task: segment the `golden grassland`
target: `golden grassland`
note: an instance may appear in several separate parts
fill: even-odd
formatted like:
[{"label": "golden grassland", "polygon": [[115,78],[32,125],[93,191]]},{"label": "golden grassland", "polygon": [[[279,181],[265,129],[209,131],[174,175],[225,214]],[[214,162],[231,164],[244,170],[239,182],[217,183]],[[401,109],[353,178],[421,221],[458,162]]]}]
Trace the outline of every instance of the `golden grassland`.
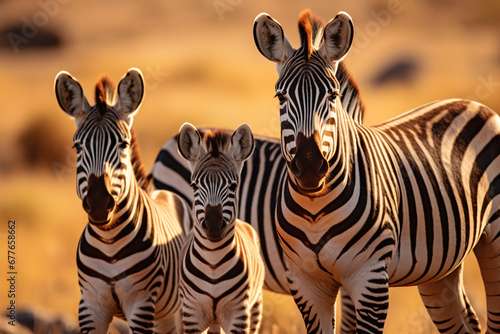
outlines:
[{"label": "golden grassland", "polygon": [[[260,12],[268,12],[280,22],[293,45],[299,44],[295,21],[299,11],[307,5],[327,21],[342,9],[352,15],[358,36],[353,49],[346,60],[359,85],[367,109],[365,124],[373,125],[433,100],[453,97],[472,98],[500,111],[500,50],[498,38],[500,23],[500,7],[487,0],[473,2],[461,1],[335,1],[207,1],[146,2],[89,0],[85,2],[65,1],[44,27],[58,31],[64,40],[61,47],[50,49],[20,49],[18,53],[7,47],[0,49],[0,87],[2,102],[0,134],[0,254],[6,253],[6,227],[8,219],[17,219],[17,306],[35,307],[51,314],[62,314],[72,321],[76,320],[79,297],[75,261],[76,247],[86,219],[75,191],[74,153],[71,149],[74,124],[58,107],[53,90],[53,79],[60,70],[68,70],[80,81],[89,100],[93,100],[93,85],[100,74],[107,73],[116,83],[129,67],[140,67],[146,79],[146,95],[141,109],[135,118],[135,126],[146,164],[150,169],[162,144],[177,132],[182,123],[187,121],[199,126],[208,125],[234,128],[246,121],[257,134],[279,136],[279,117],[273,87],[277,77],[273,64],[264,59],[255,48],[251,32],[253,19]],[[435,333],[415,288],[391,289],[389,314],[385,333]],[[290,297],[265,293],[263,333],[304,333],[301,319]],[[31,20],[42,8],[39,1],[10,1],[0,3],[0,22],[5,25]],[[479,271],[473,258],[466,261],[465,282],[469,296],[484,325],[485,319],[485,298]],[[373,78],[399,59],[413,59],[419,67],[409,81],[395,81],[380,85],[373,84]],[[0,306],[6,305],[7,280],[0,277]],[[0,255],[0,275],[7,273],[5,255]],[[213,5],[230,4],[221,17]],[[42,155],[30,164],[25,156],[37,156]],[[19,138],[27,138],[32,151],[26,149],[26,142]],[[398,10],[390,11],[395,2]]]}]

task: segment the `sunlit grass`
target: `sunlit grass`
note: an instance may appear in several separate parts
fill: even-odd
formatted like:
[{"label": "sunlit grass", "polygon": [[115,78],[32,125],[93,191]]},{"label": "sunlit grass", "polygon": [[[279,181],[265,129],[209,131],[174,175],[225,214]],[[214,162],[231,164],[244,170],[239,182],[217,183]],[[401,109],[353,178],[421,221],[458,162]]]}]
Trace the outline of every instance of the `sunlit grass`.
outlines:
[{"label": "sunlit grass", "polygon": [[[306,4],[302,1],[275,2],[243,1],[220,21],[211,1],[192,2],[158,2],[149,7],[139,1],[103,2],[94,0],[89,2],[68,1],[48,24],[65,36],[65,46],[54,50],[24,50],[17,55],[7,48],[0,51],[0,90],[2,94],[2,121],[0,125],[0,230],[1,252],[4,252],[5,222],[14,218],[18,224],[18,303],[20,307],[37,306],[50,312],[63,314],[76,321],[79,296],[76,267],[76,249],[86,218],[75,190],[75,175],[71,157],[56,162],[65,168],[56,172],[50,163],[31,171],[23,165],[18,142],[20,134],[36,119],[45,119],[40,124],[49,128],[46,133],[55,133],[59,144],[53,149],[70,153],[75,125],[58,107],[53,90],[53,80],[60,70],[70,71],[80,81],[89,100],[93,102],[93,85],[100,74],[107,72],[116,83],[130,67],[140,67],[146,79],[146,96],[134,123],[147,167],[151,167],[160,148],[187,121],[199,126],[209,125],[235,129],[242,122],[248,123],[256,134],[279,136],[278,102],[273,97],[276,78],[275,65],[265,60],[255,48],[251,34],[252,20],[259,12],[267,11],[281,22],[289,39],[297,46],[296,18],[300,9],[307,5],[321,14],[326,21],[341,9],[353,15],[356,29],[366,29],[374,19],[372,13],[387,8],[387,1],[377,1],[369,4],[340,0],[335,2],[313,1]],[[466,1],[436,3],[401,1],[405,10],[391,18],[390,24],[380,30],[360,52],[348,55],[347,61],[358,83],[367,106],[366,124],[373,125],[435,99],[454,97],[471,97],[499,111],[498,86],[484,86],[491,79],[495,84],[500,81],[500,55],[498,51],[498,6],[486,1],[475,2],[472,9]],[[435,333],[415,288],[397,288],[390,291],[390,306],[385,333]],[[304,333],[303,323],[291,297],[265,293],[263,333]],[[420,70],[413,82],[406,84],[394,83],[379,87],[372,86],[372,78],[396,57],[409,54],[419,60]],[[484,290],[474,258],[466,262],[465,283],[470,298],[483,323],[485,319]],[[4,22],[19,22],[23,15],[31,15],[39,9],[38,1],[21,2],[3,1],[0,16]],[[0,294],[7,290],[6,281],[1,279]],[[5,261],[0,261],[0,271],[5,272]]]}]

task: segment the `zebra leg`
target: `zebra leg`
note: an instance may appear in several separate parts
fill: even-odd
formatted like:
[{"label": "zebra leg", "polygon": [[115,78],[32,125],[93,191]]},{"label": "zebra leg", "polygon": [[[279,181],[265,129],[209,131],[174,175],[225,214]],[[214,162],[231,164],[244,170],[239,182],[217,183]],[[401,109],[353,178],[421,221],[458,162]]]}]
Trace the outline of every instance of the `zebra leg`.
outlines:
[{"label": "zebra leg", "polygon": [[352,274],[345,282],[345,288],[354,303],[356,318],[356,333],[367,333],[382,334],[387,314],[389,303],[389,291],[388,276],[384,263],[371,269],[359,271]]},{"label": "zebra leg", "polygon": [[341,334],[351,334],[356,333],[356,314],[354,304],[352,300],[346,290],[342,287],[340,288],[341,300]]},{"label": "zebra leg", "polygon": [[463,263],[460,266],[447,276],[437,281],[420,285],[418,286],[421,297],[428,312],[432,320],[440,332],[461,333],[480,333],[480,326],[477,316],[474,312],[466,295],[463,284]]},{"label": "zebra leg", "polygon": [[233,333],[246,334],[255,333],[252,330],[252,326],[254,306],[258,307],[257,302],[253,305],[248,305],[248,295],[244,294],[243,296],[237,296],[234,303],[228,303],[221,307],[217,312],[219,315],[220,325],[225,333]]},{"label": "zebra leg", "polygon": [[334,333],[335,325],[335,304],[339,286],[334,286],[325,282],[317,281],[310,276],[301,276],[296,274],[290,270],[287,270],[287,278],[291,294],[298,308],[302,315],[305,326],[308,333],[320,333],[327,334]]},{"label": "zebra leg", "polygon": [[181,295],[182,297],[182,305],[181,310],[183,329],[183,333],[194,333],[192,334],[201,333],[220,333],[220,329],[217,328],[220,326],[211,325],[209,320],[207,318],[207,314],[212,310],[207,310],[205,304],[198,302],[192,301]]},{"label": "zebra leg", "polygon": [[210,334],[220,334],[224,333],[219,325],[215,324],[213,324],[209,326],[209,328],[203,333]]},{"label": "zebra leg", "polygon": [[497,227],[494,231],[491,225],[486,228],[491,230],[484,233],[474,250],[480,269],[485,288],[487,303],[487,311],[488,315],[487,320],[487,333],[500,333],[500,224],[497,223]]},{"label": "zebra leg", "polygon": [[105,312],[110,310],[104,309],[98,309],[86,301],[85,295],[82,294],[82,296],[79,307],[79,319],[80,333],[85,333],[106,334],[113,317],[112,312]]},{"label": "zebra leg", "polygon": [[[151,296],[147,296],[146,300],[142,299],[138,299],[131,305],[127,307],[123,310],[131,331],[133,333],[153,333],[155,314],[155,302]],[[173,316],[171,321],[167,322],[168,327],[174,326],[175,331],[175,324]],[[126,300],[122,304],[127,305]]]},{"label": "zebra leg", "polygon": [[176,315],[166,318],[159,320],[155,320],[153,330],[154,333],[161,334],[172,334],[181,333],[182,327],[183,326],[179,327],[179,322],[177,318],[177,313]]},{"label": "zebra leg", "polygon": [[251,308],[250,311],[250,333],[259,333],[262,317],[262,292],[261,292],[258,299]]}]

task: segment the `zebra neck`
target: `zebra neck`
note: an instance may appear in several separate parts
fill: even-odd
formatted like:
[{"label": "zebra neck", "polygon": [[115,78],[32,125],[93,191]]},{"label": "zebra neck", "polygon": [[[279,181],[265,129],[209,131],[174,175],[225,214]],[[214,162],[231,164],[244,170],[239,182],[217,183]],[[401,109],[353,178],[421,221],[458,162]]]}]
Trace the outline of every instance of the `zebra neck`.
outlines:
[{"label": "zebra neck", "polygon": [[193,230],[195,242],[193,247],[201,254],[204,254],[204,260],[210,265],[214,266],[220,262],[230,251],[234,249],[236,244],[235,238],[234,227],[233,223],[226,235],[219,241],[213,241],[209,240],[206,233],[199,225],[200,224],[195,223]]},{"label": "zebra neck", "polygon": [[347,68],[343,60],[338,65],[336,76],[339,82],[340,86],[340,96],[342,105],[345,110],[350,117],[358,124],[362,124],[364,115],[365,108],[360,96],[359,90],[357,85]]}]

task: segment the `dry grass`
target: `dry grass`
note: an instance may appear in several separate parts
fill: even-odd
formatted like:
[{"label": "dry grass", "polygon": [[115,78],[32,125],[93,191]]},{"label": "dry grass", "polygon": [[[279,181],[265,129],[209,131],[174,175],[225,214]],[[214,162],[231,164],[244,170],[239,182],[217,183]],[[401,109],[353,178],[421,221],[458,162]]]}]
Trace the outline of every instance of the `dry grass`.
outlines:
[{"label": "dry grass", "polygon": [[[272,99],[276,75],[273,65],[260,56],[253,43],[251,29],[253,18],[264,10],[279,20],[292,43],[297,46],[296,17],[305,4],[301,1],[241,1],[220,18],[214,8],[212,0],[168,2],[101,1],[91,0],[86,2],[72,1],[59,6],[58,13],[49,19],[47,27],[61,33],[64,43],[60,49],[22,49],[16,54],[9,48],[0,49],[0,88],[3,104],[0,131],[0,220],[16,219],[18,223],[18,306],[36,305],[55,313],[63,313],[75,321],[79,297],[75,260],[76,245],[86,220],[75,192],[74,157],[69,149],[74,126],[58,107],[53,91],[53,80],[58,71],[67,70],[76,76],[91,100],[94,81],[105,72],[117,81],[131,67],[139,67],[146,77],[146,97],[135,124],[147,166],[151,166],[161,145],[178,130],[183,122],[188,121],[198,126],[209,125],[233,128],[244,122],[249,123],[255,133],[279,136],[279,120],[276,101]],[[450,97],[472,97],[500,111],[500,52],[498,48],[499,6],[490,1],[422,1],[400,0],[400,11],[382,25],[373,14],[388,10],[389,1],[372,1],[368,4],[341,0],[332,2],[316,0],[307,4],[327,20],[341,9],[351,13],[358,32],[369,34],[369,39],[356,40],[357,52],[352,52],[347,60],[360,87],[368,110],[365,120],[367,124],[375,124],[432,100]],[[391,304],[386,333],[429,333],[433,330],[415,288],[391,289]],[[47,127],[38,138],[43,141],[44,134],[57,132],[54,150],[57,169],[49,162],[30,169],[24,164],[18,143],[27,126],[39,119],[38,126]],[[266,294],[264,333],[304,333],[302,320],[289,297]],[[372,84],[373,78],[396,59],[410,56],[417,60],[419,68],[413,80],[378,86]],[[5,25],[22,22],[21,18],[31,19],[41,8],[37,1],[6,0],[0,3],[0,21]],[[485,312],[484,293],[475,260],[468,260],[465,280],[471,299],[483,322]],[[1,252],[5,252],[5,231],[2,223],[0,230]],[[0,295],[7,289],[5,280],[0,280]],[[1,261],[0,270],[5,273],[5,261]],[[379,23],[378,33],[370,32]]]}]

